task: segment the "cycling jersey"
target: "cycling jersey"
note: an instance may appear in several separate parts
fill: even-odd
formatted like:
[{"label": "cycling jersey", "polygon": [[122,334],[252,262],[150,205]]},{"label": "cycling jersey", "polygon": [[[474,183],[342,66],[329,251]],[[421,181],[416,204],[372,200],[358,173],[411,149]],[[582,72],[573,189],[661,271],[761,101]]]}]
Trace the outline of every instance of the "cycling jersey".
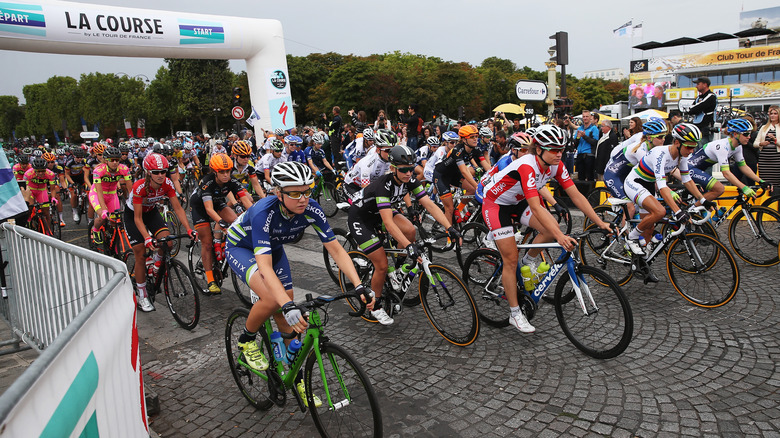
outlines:
[{"label": "cycling jersey", "polygon": [[258,164],[257,171],[264,172],[266,169],[271,170],[277,164],[287,161],[285,157],[280,154],[280,157],[275,157],[272,152],[263,156],[260,160]]},{"label": "cycling jersey", "polygon": [[233,173],[230,174],[233,178],[245,186],[249,184],[249,180],[253,178],[257,178],[257,171],[254,166],[248,163],[241,170],[237,166],[238,163],[234,161],[233,168]]},{"label": "cycling jersey", "polygon": [[433,180],[433,175],[436,164],[446,155],[448,151],[446,146],[441,146],[429,157],[424,169],[423,176],[427,181],[432,182]]},{"label": "cycling jersey", "polygon": [[165,157],[168,161],[169,165],[167,171],[168,169],[168,173],[167,175],[169,178],[174,174],[178,173],[178,160],[175,158],[171,156],[172,157]]},{"label": "cycling jersey", "polygon": [[415,151],[416,159],[416,164],[418,165],[422,165],[422,161],[427,160],[433,153],[428,145],[426,145],[419,148]]},{"label": "cycling jersey", "polygon": [[457,145],[447,153],[443,159],[437,163],[434,169],[435,173],[439,174],[442,178],[446,178],[452,181],[458,181],[461,177],[460,165],[470,165],[470,161],[473,159],[478,163],[485,160],[484,155],[480,152],[478,148],[473,148],[470,152],[466,150],[466,145],[462,143]]},{"label": "cycling jersey", "polygon": [[106,163],[104,163],[97,166],[92,172],[93,186],[94,188],[94,184],[100,183],[103,194],[116,194],[117,188],[119,181],[130,181],[130,171],[126,166],[119,164],[116,171],[111,171]]},{"label": "cycling jersey", "polygon": [[230,245],[253,250],[253,255],[268,254],[282,247],[284,243],[293,242],[311,224],[323,243],[334,241],[335,237],[320,206],[315,200],[311,199],[303,213],[291,217],[283,211],[279,199],[275,196],[271,195],[259,201],[243,213],[239,217],[227,230],[227,240]]},{"label": "cycling jersey", "polygon": [[527,154],[513,161],[503,169],[491,176],[484,184],[484,200],[499,205],[509,205],[516,204],[522,200],[528,199],[539,196],[538,190],[545,186],[551,178],[555,178],[564,190],[574,185],[564,165],[560,164],[548,167],[547,171],[541,172],[537,155]]},{"label": "cycling jersey", "polygon": [[70,175],[72,179],[79,178],[83,178],[84,170],[86,163],[82,158],[80,161],[76,161],[76,158],[71,156],[67,162],[65,166],[66,173]]},{"label": "cycling jersey", "polygon": [[477,189],[475,194],[475,198],[478,202],[482,203],[483,199],[484,188],[484,184],[489,181],[491,177],[503,169],[512,162],[515,158],[511,151],[509,151],[499,158],[496,163],[489,171],[484,174],[478,183]]},{"label": "cycling jersey", "polygon": [[34,169],[31,167],[24,172],[23,179],[27,182],[27,186],[31,191],[36,202],[44,203],[49,201],[48,189],[54,187],[57,179],[55,174],[51,170],[47,169],[44,175],[38,175]]},{"label": "cycling jersey", "polygon": [[52,167],[48,167],[47,165],[47,169],[48,169],[55,173],[55,174],[58,178],[59,176],[64,174],[64,168],[61,166],[57,164],[56,164]]},{"label": "cycling jersey", "polygon": [[620,198],[624,198],[625,194],[623,182],[633,168],[646,154],[649,148],[652,148],[652,144],[648,141],[643,142],[637,147],[637,142],[633,142],[629,141],[624,142],[613,148],[610,159],[605,169],[604,178],[605,184],[615,197]]},{"label": "cycling jersey", "polygon": [[28,170],[33,168],[29,164],[25,164],[17,163],[13,165],[12,170],[16,180],[19,181],[23,181],[25,176],[25,174]]},{"label": "cycling jersey", "polygon": [[392,174],[387,174],[381,176],[364,188],[353,197],[352,208],[356,208],[362,217],[373,217],[378,219],[379,210],[392,208],[392,204],[401,201],[406,194],[410,194],[416,201],[427,195],[421,182],[412,177],[408,183],[398,183]]},{"label": "cycling jersey", "polygon": [[128,157],[128,158],[119,160],[120,165],[125,165],[128,169],[132,169],[134,165],[133,166],[133,161]]},{"label": "cycling jersey", "polygon": [[146,181],[143,177],[134,183],[132,191],[132,196],[127,198],[126,205],[130,210],[134,210],[134,204],[142,204],[142,213],[146,213],[154,209],[158,202],[168,198],[175,198],[176,194],[175,187],[170,179],[166,178],[162,185],[157,189],[152,189],[150,185],[146,187]]},{"label": "cycling jersey", "polygon": [[326,158],[325,151],[321,148],[317,149],[312,146],[308,146],[304,152],[307,160],[311,160],[314,165],[320,170],[326,169],[324,162]]},{"label": "cycling jersey", "polygon": [[377,153],[367,156],[350,169],[345,176],[344,180],[346,184],[354,184],[359,186],[363,186],[367,185],[381,176],[389,172],[390,166],[389,161],[383,161],[379,154]]},{"label": "cycling jersey", "polygon": [[656,187],[660,191],[662,188],[667,187],[667,175],[676,168],[679,169],[683,184],[692,180],[688,168],[688,159],[680,155],[675,159],[671,158],[670,146],[666,146],[658,146],[649,151],[632,170],[626,178],[624,182],[625,194],[631,199],[640,206],[645,198],[655,193]]},{"label": "cycling jersey", "polygon": [[226,204],[226,198],[228,193],[232,193],[237,200],[248,193],[246,191],[239,181],[232,177],[226,183],[221,185],[216,182],[217,174],[211,173],[202,178],[195,192],[190,199],[193,210],[197,208],[205,211],[203,201],[210,201],[213,203],[215,212],[221,210]]},{"label": "cycling jersey", "polygon": [[86,158],[84,167],[88,169],[93,169],[97,167],[100,163],[100,161],[95,157],[89,156],[91,157]]},{"label": "cycling jersey", "polygon": [[746,165],[743,154],[743,147],[738,142],[736,146],[732,146],[730,142],[732,137],[722,138],[722,139],[710,142],[699,148],[688,158],[688,165],[690,169],[694,168],[703,170],[715,164],[719,164],[721,171],[730,170],[730,160],[733,160],[738,166],[742,166]]}]

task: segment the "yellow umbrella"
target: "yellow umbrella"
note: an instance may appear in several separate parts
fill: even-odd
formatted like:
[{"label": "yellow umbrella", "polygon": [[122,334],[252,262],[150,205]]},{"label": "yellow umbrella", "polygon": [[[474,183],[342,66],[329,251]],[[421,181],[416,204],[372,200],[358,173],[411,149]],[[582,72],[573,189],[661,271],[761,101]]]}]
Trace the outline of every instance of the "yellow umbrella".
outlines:
[{"label": "yellow umbrella", "polygon": [[493,109],[493,112],[501,112],[515,114],[525,114],[525,104],[518,105],[510,103],[506,103],[500,105]]},{"label": "yellow umbrella", "polygon": [[596,112],[598,113],[595,113],[599,115],[599,119],[600,121],[607,120],[613,121],[617,121],[620,119],[615,118],[605,114]]}]

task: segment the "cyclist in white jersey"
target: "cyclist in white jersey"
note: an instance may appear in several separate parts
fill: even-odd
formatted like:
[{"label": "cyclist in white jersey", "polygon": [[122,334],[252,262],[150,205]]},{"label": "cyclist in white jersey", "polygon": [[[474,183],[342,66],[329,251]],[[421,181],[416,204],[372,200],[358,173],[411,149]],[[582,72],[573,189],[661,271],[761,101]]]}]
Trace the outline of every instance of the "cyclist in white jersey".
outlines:
[{"label": "cyclist in white jersey", "polygon": [[426,144],[420,147],[415,153],[415,175],[418,180],[423,180],[424,169],[429,159],[440,147],[440,141],[436,136],[431,136],[426,140]]},{"label": "cyclist in white jersey", "polygon": [[689,123],[681,123],[672,128],[673,145],[655,147],[646,154],[633,169],[626,178],[624,182],[625,194],[636,204],[649,212],[633,230],[629,233],[628,242],[632,252],[643,255],[643,250],[639,242],[639,237],[643,236],[646,242],[650,241],[656,223],[666,215],[666,208],[654,197],[657,188],[666,204],[672,209],[674,220],[679,223],[686,223],[689,218],[688,213],[679,207],[671,190],[667,185],[667,175],[676,169],[680,171],[681,179],[687,190],[698,199],[696,205],[704,205],[709,209],[713,208],[714,204],[704,198],[689,175],[687,158],[691,155],[701,139],[701,132],[697,126]]},{"label": "cyclist in white jersey", "polygon": [[352,167],[346,174],[344,179],[345,185],[345,189],[350,196],[353,195],[382,175],[389,173],[390,168],[389,155],[390,149],[398,144],[398,138],[396,134],[390,130],[385,129],[381,129],[374,135],[374,142],[377,152],[366,157]]},{"label": "cyclist in white jersey", "polygon": [[459,137],[457,133],[453,131],[447,131],[442,134],[442,144],[428,159],[424,167],[423,174],[423,179],[429,182],[433,182],[433,174],[437,163],[458,143]]},{"label": "cyclist in white jersey", "polygon": [[284,147],[281,141],[275,138],[270,140],[269,145],[271,151],[260,159],[258,163],[257,170],[263,173],[264,177],[264,182],[267,183],[267,187],[273,187],[271,176],[271,171],[276,164],[287,161],[285,157],[282,156],[282,152]]},{"label": "cyclist in white jersey", "polygon": [[[557,241],[567,252],[575,247],[576,240],[563,234],[556,220],[542,204],[539,190],[554,177],[573,202],[586,216],[603,229],[610,229],[610,225],[599,218],[587,200],[574,185],[565,167],[560,162],[568,137],[565,131],[554,125],[543,125],[537,129],[534,135],[534,143],[529,153],[513,161],[494,175],[484,185],[483,216],[503,260],[502,282],[511,311],[510,323],[521,332],[530,333],[536,331],[520,310],[517,289],[517,272],[518,253],[514,236],[513,215],[518,215],[523,225],[530,226],[539,231],[534,243]],[[531,266],[534,272],[541,249],[533,248],[523,258],[523,263]]]}]

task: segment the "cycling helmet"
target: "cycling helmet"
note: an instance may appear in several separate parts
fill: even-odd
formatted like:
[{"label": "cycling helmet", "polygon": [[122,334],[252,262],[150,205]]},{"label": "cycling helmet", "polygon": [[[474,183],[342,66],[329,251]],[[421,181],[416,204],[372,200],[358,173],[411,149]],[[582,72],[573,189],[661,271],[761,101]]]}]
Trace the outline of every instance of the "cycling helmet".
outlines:
[{"label": "cycling helmet", "polygon": [[517,132],[511,136],[507,144],[510,148],[515,149],[528,149],[533,143],[533,137],[525,132]]},{"label": "cycling helmet", "polygon": [[483,127],[479,129],[479,135],[480,137],[484,137],[493,138],[493,132],[490,128],[486,127]]},{"label": "cycling helmet", "polygon": [[162,147],[163,155],[170,156],[172,156],[174,152],[174,150],[170,143],[168,142],[162,145]]},{"label": "cycling helmet", "polygon": [[112,146],[106,148],[104,152],[104,157],[107,159],[112,158],[120,158],[121,154],[120,149]]},{"label": "cycling helmet", "polygon": [[390,163],[396,166],[408,165],[412,165],[416,162],[416,158],[415,153],[412,149],[406,146],[398,145],[393,147],[390,151],[389,158]]},{"label": "cycling helmet", "polygon": [[680,123],[674,127],[672,131],[672,137],[682,142],[698,142],[702,139],[702,134],[700,130],[696,125],[689,123]]},{"label": "cycling helmet", "polygon": [[375,134],[372,128],[366,128],[363,132],[363,136],[364,140],[374,140],[375,138]]},{"label": "cycling helmet", "polygon": [[300,136],[288,136],[285,140],[289,143],[296,145],[301,145],[303,142]]},{"label": "cycling helmet", "polygon": [[209,162],[209,166],[213,171],[218,172],[233,169],[233,161],[225,154],[220,153],[212,156]]},{"label": "cycling helmet", "polygon": [[73,151],[73,156],[77,158],[85,158],[86,154],[86,151],[83,149],[79,148],[75,148]]},{"label": "cycling helmet", "polygon": [[41,149],[34,149],[31,155],[33,157],[41,157],[44,153],[45,152]]},{"label": "cycling helmet", "polygon": [[473,135],[478,135],[478,131],[477,128],[471,125],[466,125],[462,127],[461,127],[458,132],[459,137],[465,138],[470,136]]},{"label": "cycling helmet", "polygon": [[440,145],[440,141],[438,137],[432,136],[431,136],[426,139],[428,145],[433,146],[435,147]]},{"label": "cycling helmet", "polygon": [[64,148],[57,148],[55,152],[56,155],[65,155],[65,153],[66,153]]},{"label": "cycling helmet", "polygon": [[753,130],[753,126],[748,120],[740,118],[729,120],[726,124],[727,128],[727,132],[732,133],[734,132],[739,133],[748,133]]},{"label": "cycling helmet", "polygon": [[43,159],[48,162],[54,161],[56,160],[56,156],[53,153],[47,152],[42,155],[42,157]]},{"label": "cycling helmet", "polygon": [[189,151],[193,150],[194,147],[192,143],[185,143],[184,145],[184,149],[187,151]]},{"label": "cycling helmet", "polygon": [[280,128],[276,128],[274,131],[274,134],[278,137],[282,137],[286,134],[285,133],[284,129]]},{"label": "cycling helmet", "polygon": [[387,129],[379,129],[374,136],[375,146],[379,148],[395,147],[398,143],[398,138],[396,134],[392,131]]},{"label": "cycling helmet", "polygon": [[28,164],[30,161],[30,159],[28,155],[24,154],[20,154],[17,159],[18,163],[23,164]]},{"label": "cycling helmet", "polygon": [[94,154],[103,154],[106,148],[106,145],[102,143],[96,143],[93,147],[92,151],[93,151]]},{"label": "cycling helmet", "polygon": [[533,127],[531,127],[527,129],[526,128],[525,133],[528,135],[532,137],[533,137],[535,133],[537,128]]},{"label": "cycling helmet", "polygon": [[119,145],[120,154],[121,153],[129,153],[131,149],[131,147],[130,145],[126,143],[123,143]]},{"label": "cycling helmet", "polygon": [[567,133],[559,127],[555,125],[547,124],[539,127],[534,134],[534,140],[546,150],[553,149],[562,149],[566,146],[567,140]]},{"label": "cycling helmet", "polygon": [[33,150],[33,149],[29,147],[25,147],[22,151],[23,154],[28,156],[32,154]]},{"label": "cycling helmet", "polygon": [[32,159],[30,163],[33,168],[33,169],[40,170],[45,169],[47,164],[46,160],[41,157],[36,157]]},{"label": "cycling helmet", "polygon": [[248,142],[243,140],[240,140],[235,143],[232,148],[232,153],[235,155],[242,155],[246,156],[251,155],[252,149]]},{"label": "cycling helmet", "polygon": [[318,144],[324,144],[325,139],[323,134],[318,132],[313,135],[312,134],[311,140],[313,143]]},{"label": "cycling helmet", "polygon": [[273,152],[282,152],[284,148],[284,145],[281,140],[274,138],[273,138],[269,140],[268,144],[268,148]]},{"label": "cycling helmet", "polygon": [[292,161],[280,163],[274,166],[271,173],[271,180],[274,186],[281,188],[291,186],[310,186],[315,182],[310,168],[303,163]]},{"label": "cycling helmet", "polygon": [[661,119],[646,121],[642,126],[643,132],[645,136],[656,135],[661,135],[667,133],[667,126],[665,122]]},{"label": "cycling helmet", "polygon": [[152,152],[158,154],[163,154],[163,148],[164,148],[163,144],[159,142],[155,142],[152,147]]},{"label": "cycling helmet", "polygon": [[216,145],[221,145],[223,144],[223,140],[219,139],[218,138],[215,142]]},{"label": "cycling helmet", "polygon": [[113,144],[113,140],[110,138],[109,138],[105,140],[105,142],[107,145],[111,145]]},{"label": "cycling helmet", "polygon": [[168,160],[164,156],[160,154],[154,153],[150,153],[144,158],[143,163],[143,167],[145,171],[150,172],[152,171],[167,170],[169,166]]},{"label": "cycling helmet", "polygon": [[177,139],[175,139],[172,143],[172,144],[174,148],[180,148],[182,147],[182,143],[181,140]]},{"label": "cycling helmet", "polygon": [[459,138],[457,133],[453,131],[447,131],[442,134],[442,137],[443,141],[457,142]]}]

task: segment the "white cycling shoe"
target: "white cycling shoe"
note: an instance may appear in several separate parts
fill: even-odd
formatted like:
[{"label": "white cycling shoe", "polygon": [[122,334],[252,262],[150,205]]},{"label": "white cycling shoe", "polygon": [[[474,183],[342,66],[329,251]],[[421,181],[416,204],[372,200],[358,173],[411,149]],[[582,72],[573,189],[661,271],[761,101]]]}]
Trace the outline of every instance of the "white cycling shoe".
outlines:
[{"label": "white cycling shoe", "polygon": [[387,314],[385,310],[380,308],[381,309],[370,311],[371,315],[382,325],[390,325],[394,323],[394,320]]},{"label": "white cycling shoe", "polygon": [[154,311],[156,310],[154,306],[148,297],[143,297],[145,298],[139,298],[138,303],[138,305],[143,312],[149,312]]},{"label": "white cycling shoe", "polygon": [[531,333],[535,332],[535,327],[530,324],[522,312],[518,312],[514,315],[511,315],[509,319],[511,325],[513,326],[523,333]]}]

